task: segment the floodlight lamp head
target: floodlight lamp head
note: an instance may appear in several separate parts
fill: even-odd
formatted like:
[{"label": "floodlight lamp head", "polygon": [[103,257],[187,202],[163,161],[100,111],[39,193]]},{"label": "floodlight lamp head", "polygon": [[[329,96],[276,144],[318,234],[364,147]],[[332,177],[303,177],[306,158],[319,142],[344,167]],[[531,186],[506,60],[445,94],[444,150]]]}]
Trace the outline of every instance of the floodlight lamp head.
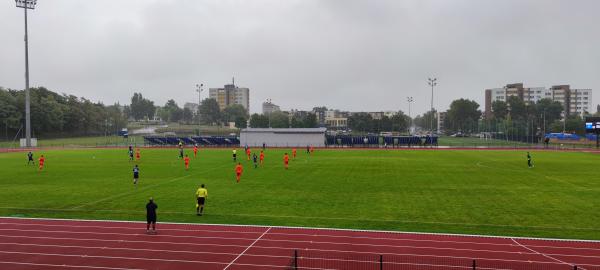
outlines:
[{"label": "floodlight lamp head", "polygon": [[17,7],[22,8],[30,9],[34,9],[36,4],[37,4],[37,0],[15,0],[16,4]]}]

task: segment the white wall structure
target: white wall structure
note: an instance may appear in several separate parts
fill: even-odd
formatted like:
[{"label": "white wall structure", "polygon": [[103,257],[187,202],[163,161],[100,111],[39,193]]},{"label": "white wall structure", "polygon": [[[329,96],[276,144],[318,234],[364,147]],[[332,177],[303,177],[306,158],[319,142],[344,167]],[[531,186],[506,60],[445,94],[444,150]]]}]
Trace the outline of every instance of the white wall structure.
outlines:
[{"label": "white wall structure", "polygon": [[308,144],[316,147],[325,147],[325,136],[326,128],[248,128],[246,129],[242,129],[240,133],[240,146],[261,147],[265,143],[267,147],[306,147]]}]

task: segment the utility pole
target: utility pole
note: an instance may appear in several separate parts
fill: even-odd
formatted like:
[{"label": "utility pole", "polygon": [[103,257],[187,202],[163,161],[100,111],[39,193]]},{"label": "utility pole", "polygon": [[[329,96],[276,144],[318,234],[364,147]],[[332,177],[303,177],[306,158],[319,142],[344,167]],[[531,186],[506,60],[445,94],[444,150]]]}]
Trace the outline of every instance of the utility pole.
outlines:
[{"label": "utility pole", "polygon": [[407,101],[409,106],[409,117],[410,121],[408,129],[409,136],[411,133],[412,124],[411,109],[411,104],[414,100],[413,97],[407,97]]},{"label": "utility pole", "polygon": [[198,92],[198,101],[199,101],[197,109],[198,125],[198,135],[200,136],[201,121],[200,116],[201,95],[201,93],[203,90],[203,84],[201,83],[200,85],[196,84],[196,92]]},{"label": "utility pole", "polygon": [[25,46],[25,78],[26,82],[25,95],[25,105],[26,137],[26,147],[31,147],[31,134],[30,101],[29,78],[28,43],[28,30],[27,9],[34,9],[37,2],[37,0],[15,0],[17,8],[24,8],[24,16],[25,34],[24,38]]},{"label": "utility pole", "polygon": [[543,114],[543,136],[545,139],[546,129],[546,116],[545,112],[546,110],[544,107]]},{"label": "utility pole", "polygon": [[428,83],[431,87],[431,101],[430,110],[431,114],[430,125],[430,132],[433,134],[434,127],[433,126],[434,115],[433,114],[433,102],[434,88],[437,84],[437,78],[428,78]]},{"label": "utility pole", "polygon": [[565,111],[563,119],[563,134],[566,133],[566,127],[567,115]]}]

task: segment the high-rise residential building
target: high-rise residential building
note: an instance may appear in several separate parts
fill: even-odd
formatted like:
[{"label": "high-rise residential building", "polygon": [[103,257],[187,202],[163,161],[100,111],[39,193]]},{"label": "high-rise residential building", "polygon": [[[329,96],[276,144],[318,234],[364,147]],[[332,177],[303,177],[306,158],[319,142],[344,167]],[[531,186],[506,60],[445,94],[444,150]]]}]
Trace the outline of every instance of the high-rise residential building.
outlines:
[{"label": "high-rise residential building", "polygon": [[312,111],[316,116],[317,121],[319,126],[325,126],[325,112],[328,110],[324,107],[314,107]]},{"label": "high-rise residential building", "polygon": [[265,114],[269,114],[276,111],[280,111],[280,106],[274,104],[269,100],[265,102],[263,102],[262,107],[262,113]]},{"label": "high-rise residential building", "polygon": [[221,88],[209,88],[209,98],[215,99],[219,105],[220,109],[222,110],[230,105],[237,104],[242,105],[246,110],[249,114],[249,88],[244,88],[236,86],[233,81],[232,84],[228,84]]},{"label": "high-rise residential building", "polygon": [[437,112],[437,129],[438,133],[443,133],[445,129],[445,125],[447,113],[445,112]]},{"label": "high-rise residential building", "polygon": [[513,96],[517,96],[527,104],[535,103],[545,98],[560,102],[564,107],[564,111],[569,115],[577,114],[582,116],[586,113],[590,112],[592,96],[592,89],[571,89],[569,85],[556,85],[549,88],[541,87],[523,87],[523,83],[512,83],[500,88],[485,89],[485,117],[492,117],[492,103],[495,101],[502,101],[506,102],[509,97]]},{"label": "high-rise residential building", "polygon": [[592,105],[592,89],[570,89],[569,110],[569,114],[572,115],[579,114],[580,116],[584,116],[584,114],[591,113],[593,108]]}]

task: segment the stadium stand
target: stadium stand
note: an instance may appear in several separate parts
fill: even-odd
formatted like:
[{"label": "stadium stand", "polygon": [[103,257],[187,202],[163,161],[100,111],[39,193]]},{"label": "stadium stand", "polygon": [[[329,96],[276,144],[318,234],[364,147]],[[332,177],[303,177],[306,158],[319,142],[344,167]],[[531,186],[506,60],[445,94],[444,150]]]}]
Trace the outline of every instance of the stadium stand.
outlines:
[{"label": "stadium stand", "polygon": [[203,146],[238,146],[240,143],[239,138],[232,136],[205,136],[183,137],[172,137],[150,136],[144,136],[145,143],[149,145],[160,145],[164,146],[173,145],[177,145],[181,142],[186,145],[192,145],[197,144]]},{"label": "stadium stand", "polygon": [[335,135],[326,135],[326,144],[329,146],[368,146],[366,145],[376,146],[382,144],[392,147],[399,146],[438,146],[438,137],[424,136],[387,136],[381,137],[372,135],[368,136]]}]

